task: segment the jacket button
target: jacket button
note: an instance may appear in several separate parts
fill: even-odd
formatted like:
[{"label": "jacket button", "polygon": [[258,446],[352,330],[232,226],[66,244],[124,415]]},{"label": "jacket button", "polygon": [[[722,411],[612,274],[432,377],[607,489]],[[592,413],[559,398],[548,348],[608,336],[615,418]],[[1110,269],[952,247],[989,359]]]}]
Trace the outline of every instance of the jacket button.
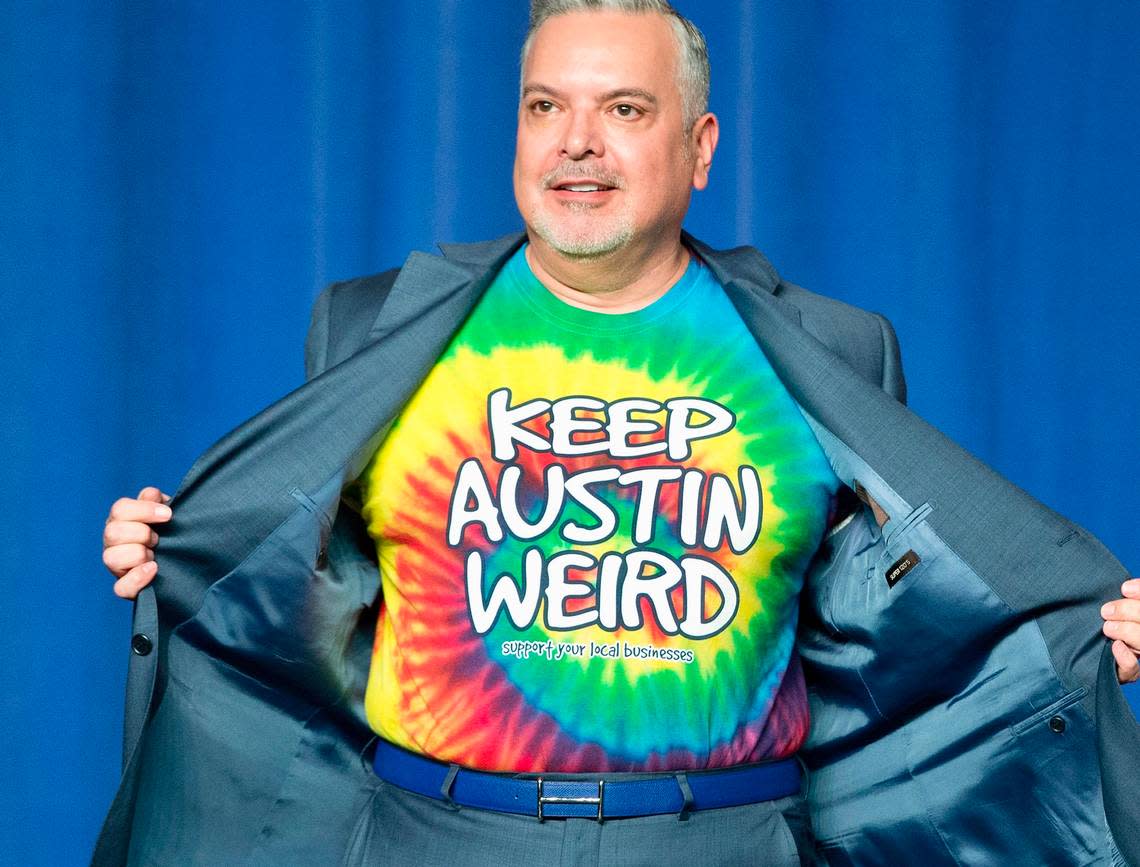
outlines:
[{"label": "jacket button", "polygon": [[131,643],[131,648],[134,653],[141,656],[145,656],[149,654],[153,648],[153,644],[151,640],[146,634],[139,633],[132,636]]},{"label": "jacket button", "polygon": [[1064,718],[1060,716],[1055,716],[1049,720],[1049,727],[1051,731],[1057,734],[1063,733],[1066,729],[1066,722]]}]

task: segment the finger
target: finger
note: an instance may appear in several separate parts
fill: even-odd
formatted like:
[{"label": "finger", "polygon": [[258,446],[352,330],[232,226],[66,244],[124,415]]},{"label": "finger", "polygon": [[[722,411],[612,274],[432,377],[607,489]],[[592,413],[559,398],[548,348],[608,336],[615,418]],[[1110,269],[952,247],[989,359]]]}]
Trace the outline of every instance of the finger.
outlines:
[{"label": "finger", "polygon": [[1121,589],[1124,596],[1137,599],[1140,599],[1140,578],[1131,578],[1123,583]]},{"label": "finger", "polygon": [[1140,599],[1119,599],[1105,604],[1101,610],[1102,618],[1106,620],[1140,622]]},{"label": "finger", "polygon": [[1131,683],[1140,679],[1140,663],[1134,653],[1121,641],[1114,641],[1112,645],[1112,653],[1117,664],[1118,678],[1119,683]]},{"label": "finger", "polygon": [[116,595],[128,599],[135,599],[140,591],[152,581],[157,571],[157,564],[152,561],[137,566],[130,570],[114,583],[113,589]]},{"label": "finger", "polygon": [[153,550],[141,544],[115,545],[103,550],[103,561],[106,567],[114,574],[119,577],[123,577],[127,571],[154,559]]},{"label": "finger", "polygon": [[144,501],[168,504],[172,498],[165,494],[159,489],[153,486],[149,486],[144,488],[139,492],[138,499]]},{"label": "finger", "polygon": [[152,548],[156,546],[159,538],[157,533],[147,524],[139,522],[111,521],[105,525],[103,536],[104,547],[133,543],[141,544]]},{"label": "finger", "polygon": [[1140,653],[1140,623],[1128,622],[1106,621],[1103,626],[1103,631],[1106,636],[1112,639],[1121,641],[1126,644],[1136,653]]},{"label": "finger", "polygon": [[111,508],[108,521],[140,521],[146,523],[158,523],[169,521],[172,515],[170,507],[164,503],[160,503],[128,498],[121,498],[114,503]]}]

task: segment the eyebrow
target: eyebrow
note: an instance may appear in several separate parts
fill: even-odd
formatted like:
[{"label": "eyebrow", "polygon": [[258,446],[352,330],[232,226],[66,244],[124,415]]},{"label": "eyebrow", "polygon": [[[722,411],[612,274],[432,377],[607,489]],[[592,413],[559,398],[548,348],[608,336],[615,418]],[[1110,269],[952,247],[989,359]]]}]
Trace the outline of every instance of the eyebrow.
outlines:
[{"label": "eyebrow", "polygon": [[604,93],[600,101],[605,102],[624,97],[637,98],[642,100],[654,106],[658,104],[657,98],[651,93],[643,89],[637,88],[621,88]]},{"label": "eyebrow", "polygon": [[[650,92],[641,88],[627,87],[612,90],[602,94],[598,101],[602,103],[621,98],[637,98],[655,107],[658,105],[658,99]],[[566,99],[566,94],[558,89],[538,83],[524,85],[523,94],[524,98],[536,93],[547,94],[559,99]]]}]

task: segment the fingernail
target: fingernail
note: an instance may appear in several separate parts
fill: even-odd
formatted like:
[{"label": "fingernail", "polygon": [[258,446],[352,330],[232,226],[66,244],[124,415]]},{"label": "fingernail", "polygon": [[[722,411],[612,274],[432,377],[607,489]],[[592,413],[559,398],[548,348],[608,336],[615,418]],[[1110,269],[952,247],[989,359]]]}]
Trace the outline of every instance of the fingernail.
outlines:
[{"label": "fingernail", "polygon": [[1104,625],[1104,632],[1109,635],[1115,635],[1118,631],[1118,624],[1115,622],[1106,622]]},{"label": "fingernail", "polygon": [[157,563],[154,561],[148,561],[144,566],[144,570],[149,573],[154,573],[157,569]]},{"label": "fingernail", "polygon": [[172,515],[172,511],[168,506],[160,504],[155,506],[155,515],[160,518],[170,518]]},{"label": "fingernail", "polygon": [[1102,617],[1107,617],[1112,616],[1115,612],[1115,605],[1111,603],[1107,603],[1103,605],[1101,611]]}]

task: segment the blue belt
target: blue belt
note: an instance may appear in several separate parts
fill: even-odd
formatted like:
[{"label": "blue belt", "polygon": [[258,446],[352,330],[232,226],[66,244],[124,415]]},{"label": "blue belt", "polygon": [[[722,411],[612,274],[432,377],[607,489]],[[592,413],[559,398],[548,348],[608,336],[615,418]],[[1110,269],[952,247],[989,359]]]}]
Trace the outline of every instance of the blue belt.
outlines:
[{"label": "blue belt", "polygon": [[683,817],[692,811],[752,804],[796,794],[801,788],[801,771],[795,758],[712,770],[642,774],[601,774],[592,777],[579,774],[523,775],[482,772],[438,762],[378,739],[373,764],[376,774],[385,781],[405,790],[452,804],[539,818],[588,818],[598,820],[675,813]]}]

